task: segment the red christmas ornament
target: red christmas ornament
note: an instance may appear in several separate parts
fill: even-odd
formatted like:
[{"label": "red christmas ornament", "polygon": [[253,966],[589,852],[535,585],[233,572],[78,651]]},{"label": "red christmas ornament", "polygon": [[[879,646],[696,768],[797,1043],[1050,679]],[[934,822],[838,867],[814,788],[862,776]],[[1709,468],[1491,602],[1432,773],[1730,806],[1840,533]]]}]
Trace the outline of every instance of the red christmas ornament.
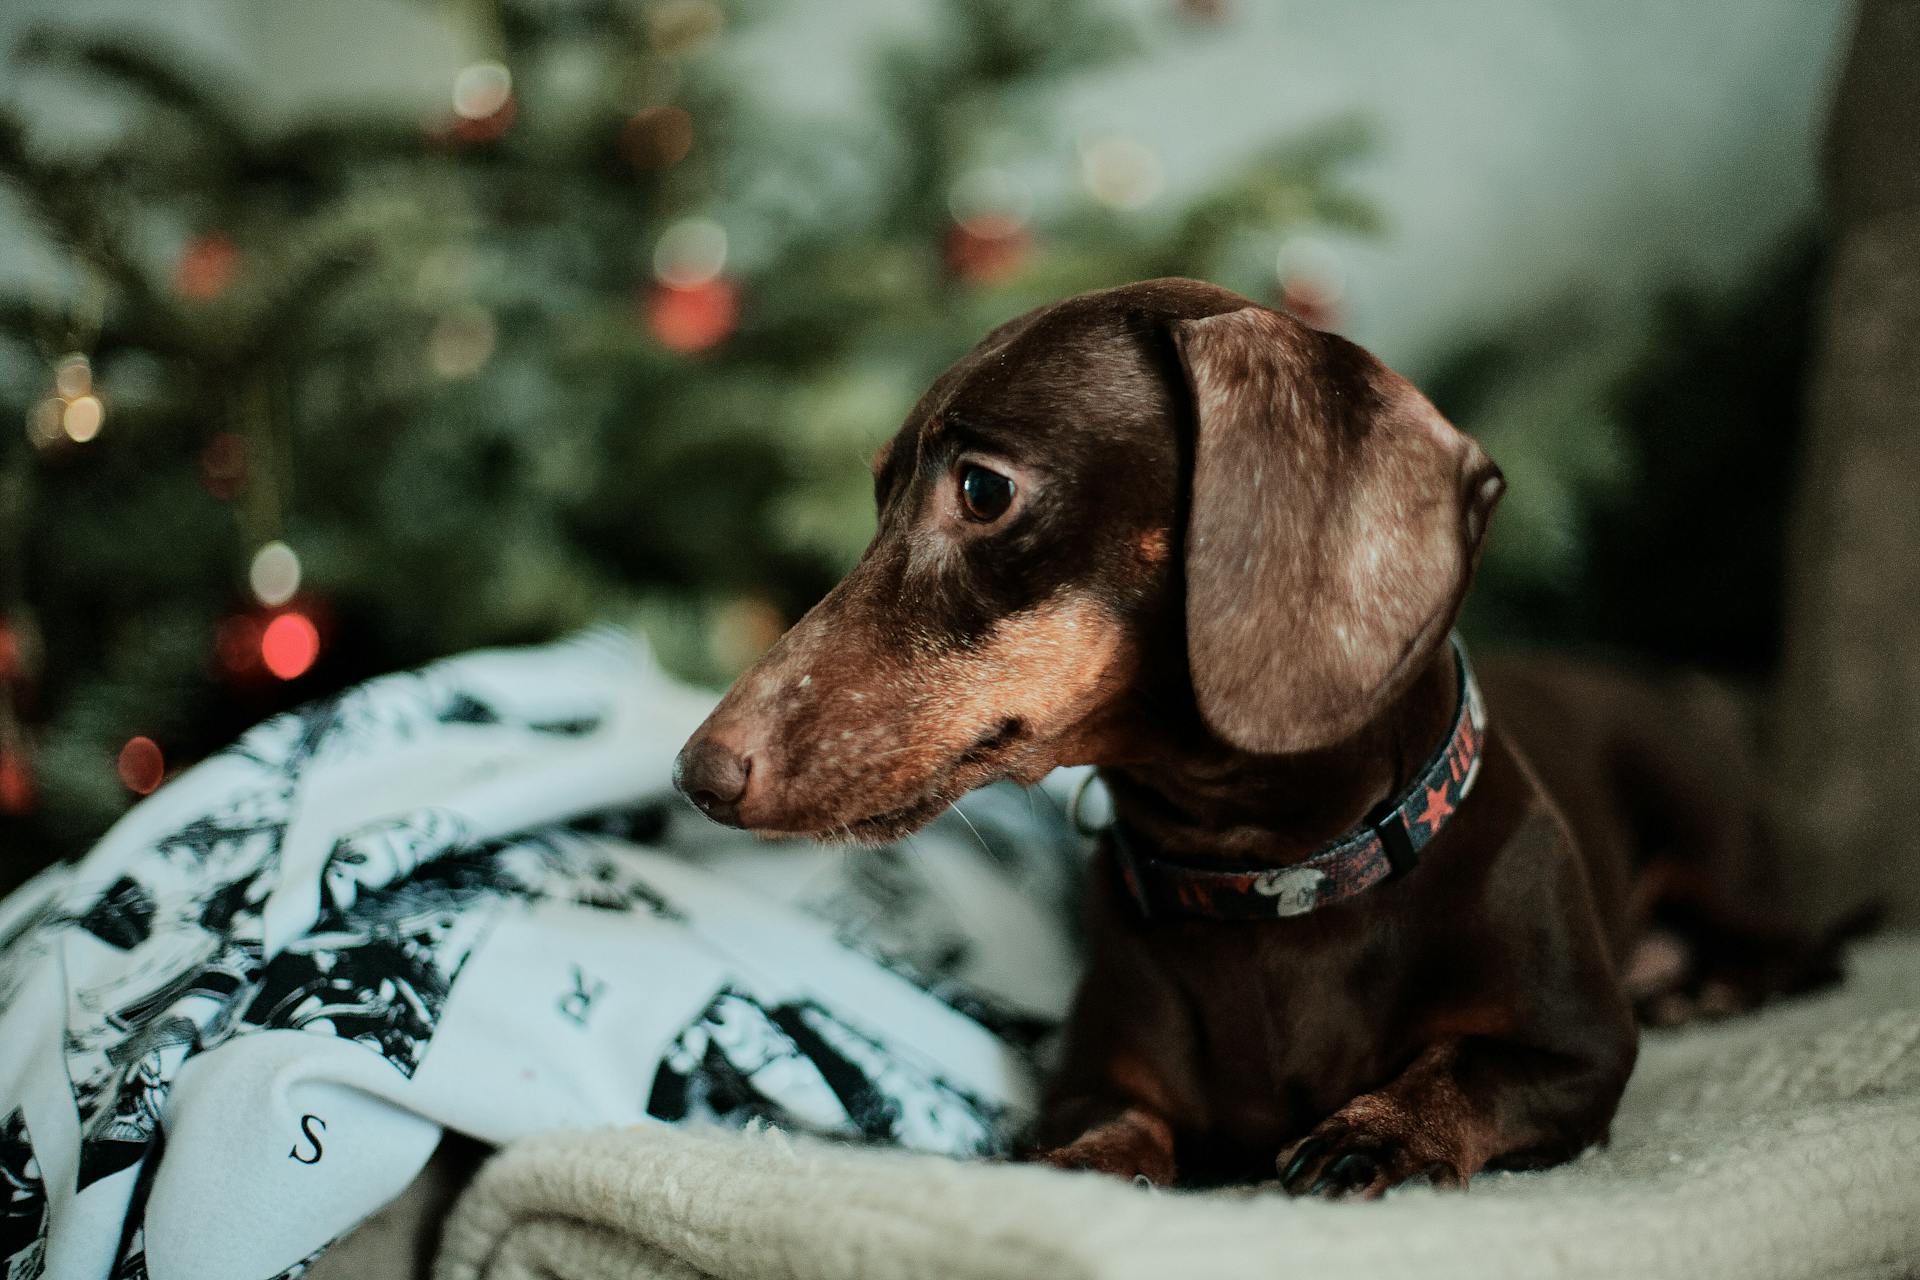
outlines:
[{"label": "red christmas ornament", "polygon": [[1000,215],[983,215],[957,224],[948,231],[944,247],[945,260],[951,273],[957,278],[977,284],[993,284],[1013,276],[1026,264],[1033,247],[1033,236],[1022,223]]},{"label": "red christmas ornament", "polygon": [[123,746],[117,758],[117,771],[123,783],[136,794],[145,796],[157,789],[165,775],[165,759],[160,747],[151,738],[136,735]]},{"label": "red christmas ornament", "polygon": [[650,333],[663,347],[684,354],[692,354],[715,347],[735,330],[739,313],[739,291],[732,282],[723,278],[716,278],[688,286],[656,285],[650,289],[645,302],[645,320]]},{"label": "red christmas ornament", "polygon": [[195,237],[189,241],[175,267],[172,283],[175,291],[182,296],[195,301],[210,301],[224,293],[237,279],[242,261],[241,252],[231,239],[217,232]]},{"label": "red christmas ornament", "polygon": [[23,816],[33,810],[35,799],[35,787],[31,773],[24,759],[16,754],[0,756],[0,814],[11,816]]},{"label": "red christmas ornament", "polygon": [[313,620],[297,610],[289,610],[274,617],[267,623],[261,633],[259,648],[262,663],[271,674],[282,680],[291,681],[306,673],[317,659],[320,648],[319,631]]}]

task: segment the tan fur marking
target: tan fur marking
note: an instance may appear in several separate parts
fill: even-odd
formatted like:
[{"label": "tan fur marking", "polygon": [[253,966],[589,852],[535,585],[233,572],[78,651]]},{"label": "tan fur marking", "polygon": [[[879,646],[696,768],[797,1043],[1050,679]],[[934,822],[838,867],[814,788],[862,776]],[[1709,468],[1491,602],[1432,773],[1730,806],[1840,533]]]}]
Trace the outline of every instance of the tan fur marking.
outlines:
[{"label": "tan fur marking", "polygon": [[[1077,762],[1084,723],[1132,679],[1133,663],[1120,625],[1095,599],[1070,593],[1001,619],[977,642],[962,649],[912,633],[883,635],[852,620],[868,612],[854,601],[839,609],[833,597],[793,629],[756,669],[742,678],[729,698],[740,714],[786,726],[811,721],[798,736],[775,739],[796,744],[776,769],[777,787],[764,798],[769,829],[829,832],[837,824],[912,805],[937,794],[950,797],[997,776],[1035,780],[1056,764]],[[1020,722],[1015,738],[969,760],[967,752],[1011,720]],[[801,670],[815,677],[804,686],[794,676]]]},{"label": "tan fur marking", "polygon": [[932,662],[927,681],[934,691],[922,705],[925,713],[967,726],[969,739],[1004,719],[1018,716],[1043,738],[1063,730],[1095,706],[1114,685],[1112,668],[1121,644],[1119,629],[1096,602],[1082,597],[1069,596],[1002,619],[975,650],[948,654]]}]

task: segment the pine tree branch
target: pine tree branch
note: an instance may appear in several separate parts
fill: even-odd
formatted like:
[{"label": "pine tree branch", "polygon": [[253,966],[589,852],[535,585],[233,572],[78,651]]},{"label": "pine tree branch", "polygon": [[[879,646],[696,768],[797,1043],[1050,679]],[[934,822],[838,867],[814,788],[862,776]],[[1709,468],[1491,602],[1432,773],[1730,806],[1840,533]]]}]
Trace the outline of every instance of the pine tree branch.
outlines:
[{"label": "pine tree branch", "polygon": [[228,154],[246,151],[247,134],[234,103],[206,86],[212,78],[187,66],[170,63],[159,50],[128,41],[42,24],[31,29],[16,47],[22,57],[49,64],[60,64],[101,77],[145,99],[149,104],[175,111],[189,120],[200,137]]},{"label": "pine tree branch", "polygon": [[33,157],[19,118],[0,107],[0,177],[19,193],[31,217],[54,241],[85,261],[119,296],[116,323],[140,344],[158,353],[188,356],[196,352],[198,346],[189,340],[173,307],[157,292],[140,267],[120,251],[120,237],[102,213],[102,202],[94,195],[105,183],[100,175],[80,167],[46,162]]}]

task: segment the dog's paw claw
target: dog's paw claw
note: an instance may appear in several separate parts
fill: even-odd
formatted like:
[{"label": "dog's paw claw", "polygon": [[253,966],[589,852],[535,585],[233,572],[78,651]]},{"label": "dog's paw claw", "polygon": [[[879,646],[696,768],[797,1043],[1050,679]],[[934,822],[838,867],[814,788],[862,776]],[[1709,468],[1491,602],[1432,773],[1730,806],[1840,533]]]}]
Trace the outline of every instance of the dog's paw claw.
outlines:
[{"label": "dog's paw claw", "polygon": [[1299,1145],[1291,1160],[1285,1167],[1280,1176],[1281,1183],[1291,1190],[1296,1182],[1312,1160],[1326,1148],[1327,1142],[1318,1138],[1310,1137]]},{"label": "dog's paw claw", "polygon": [[1367,1152],[1353,1151],[1343,1156],[1329,1167],[1326,1177],[1338,1185],[1349,1188],[1369,1185],[1381,1174],[1379,1163]]},{"label": "dog's paw claw", "polygon": [[1329,1121],[1276,1161],[1283,1190],[1292,1195],[1336,1198],[1352,1195],[1372,1199],[1391,1187],[1415,1180],[1425,1180],[1436,1186],[1460,1185],[1462,1181],[1450,1162],[1421,1156],[1402,1140],[1336,1121]]}]

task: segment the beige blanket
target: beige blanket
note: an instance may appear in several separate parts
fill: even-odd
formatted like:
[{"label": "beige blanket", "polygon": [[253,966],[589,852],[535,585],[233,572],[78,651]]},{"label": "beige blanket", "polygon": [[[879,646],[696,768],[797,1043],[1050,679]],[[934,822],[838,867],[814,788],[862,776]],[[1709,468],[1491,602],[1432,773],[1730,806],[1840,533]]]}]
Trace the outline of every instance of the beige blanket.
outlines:
[{"label": "beige blanket", "polygon": [[551,1135],[520,1142],[491,1161],[454,1209],[435,1272],[439,1280],[635,1277],[813,1280],[1138,1278],[1160,1280],[1324,1274],[1341,1277],[1581,1277],[1792,1278],[1920,1275],[1920,935],[1862,945],[1845,989],[1710,1028],[1648,1035],[1609,1147],[1547,1174],[1482,1176],[1465,1194],[1406,1188],[1373,1205],[1299,1202],[1259,1193],[1157,1194],[1096,1177],[855,1149],[768,1132],[711,1135],[654,1127]]}]

